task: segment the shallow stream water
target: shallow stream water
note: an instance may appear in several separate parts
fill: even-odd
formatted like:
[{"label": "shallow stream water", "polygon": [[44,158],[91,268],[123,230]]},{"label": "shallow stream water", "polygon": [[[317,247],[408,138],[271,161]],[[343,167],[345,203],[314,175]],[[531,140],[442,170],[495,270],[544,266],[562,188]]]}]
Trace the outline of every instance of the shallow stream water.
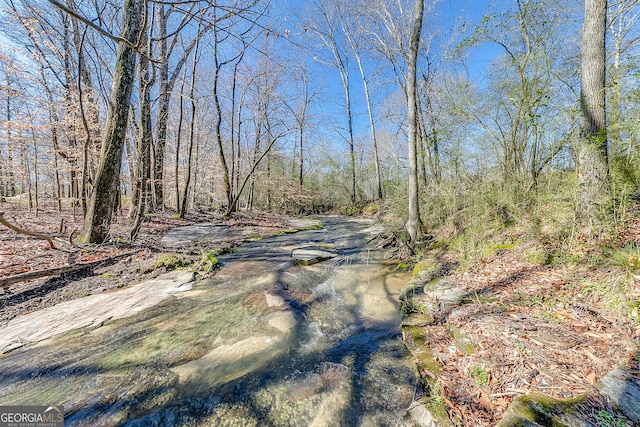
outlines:
[{"label": "shallow stream water", "polygon": [[[90,425],[167,426],[200,425],[348,426],[403,425],[403,416],[414,398],[414,367],[401,341],[398,296],[410,277],[383,263],[381,254],[368,242],[377,231],[368,221],[323,217],[324,228],[269,238],[243,246],[233,253],[220,258],[224,266],[212,278],[131,317],[114,321],[94,329],[75,330],[55,339],[43,341],[0,358],[0,404],[64,404],[67,425]],[[336,252],[338,257],[310,266],[293,265],[291,250],[308,246]]]}]

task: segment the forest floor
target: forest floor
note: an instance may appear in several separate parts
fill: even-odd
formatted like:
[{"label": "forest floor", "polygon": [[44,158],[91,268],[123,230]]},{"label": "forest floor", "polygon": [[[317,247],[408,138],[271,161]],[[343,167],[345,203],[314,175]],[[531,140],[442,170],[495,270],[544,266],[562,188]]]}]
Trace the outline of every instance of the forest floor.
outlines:
[{"label": "forest floor", "polygon": [[442,367],[436,391],[457,426],[494,426],[504,415],[509,405],[516,397],[536,392],[557,398],[588,396],[582,417],[589,425],[625,427],[633,425],[596,391],[597,381],[615,368],[625,366],[636,381],[640,382],[640,274],[640,217],[625,230],[605,245],[582,243],[570,256],[571,261],[553,262],[537,260],[530,255],[541,248],[525,232],[520,236],[516,230],[507,240],[516,244],[496,245],[480,259],[462,268],[453,254],[443,249],[436,258],[447,283],[463,290],[470,298],[465,303],[443,313],[444,318],[425,326],[425,344]]},{"label": "forest floor", "polygon": [[[590,392],[599,378],[620,365],[637,366],[640,331],[640,278],[627,269],[587,263],[542,265],[526,261],[527,243],[515,247],[498,248],[479,262],[460,269],[455,259],[443,252],[438,260],[447,268],[447,278],[475,296],[476,301],[458,310],[445,323],[428,327],[429,345],[436,359],[444,368],[438,379],[443,388],[439,392],[450,414],[462,426],[494,426],[515,396],[538,391],[557,397],[571,397]],[[182,220],[176,219],[171,211],[152,215],[150,221],[144,223],[135,245],[126,243],[129,231],[128,219],[120,215],[113,224],[111,243],[87,247],[70,245],[68,236],[81,228],[81,213],[50,210],[36,214],[4,205],[0,207],[7,221],[28,231],[61,236],[54,240],[55,249],[49,248],[49,242],[18,234],[0,225],[0,280],[22,273],[90,262],[99,262],[95,267],[62,275],[18,282],[0,288],[0,328],[11,319],[64,301],[134,284],[163,273],[166,269],[166,254],[185,257],[188,263],[201,263],[204,251],[221,248],[219,243],[204,243],[179,249],[163,247],[160,241],[162,233],[171,228],[203,222],[222,222],[222,218],[213,214],[193,214]],[[253,227],[256,235],[276,234],[286,228],[286,222],[280,216],[259,214],[247,215],[241,214],[226,222],[233,227]],[[621,247],[640,242],[640,220],[636,220],[619,238]],[[472,341],[477,349],[469,354],[459,349],[460,339]],[[615,413],[595,414],[606,419],[616,420]],[[458,342],[452,342],[451,325],[457,330]],[[629,259],[630,264],[640,266],[640,259]],[[227,248],[240,242],[225,242]]]}]

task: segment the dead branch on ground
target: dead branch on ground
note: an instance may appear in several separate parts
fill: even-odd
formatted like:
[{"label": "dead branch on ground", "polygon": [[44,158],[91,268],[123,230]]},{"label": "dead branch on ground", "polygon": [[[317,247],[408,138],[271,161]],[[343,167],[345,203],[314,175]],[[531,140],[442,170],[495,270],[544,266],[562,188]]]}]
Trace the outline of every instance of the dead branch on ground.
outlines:
[{"label": "dead branch on ground", "polygon": [[8,222],[4,217],[4,212],[0,212],[0,223],[19,234],[21,234],[33,237],[40,239],[45,240],[49,243],[51,249],[55,249],[53,242],[52,236],[47,235],[26,230],[20,228]]},{"label": "dead branch on ground", "polygon": [[96,267],[99,265],[115,261],[122,258],[136,254],[139,250],[135,250],[94,261],[40,270],[33,271],[19,274],[3,278],[0,278],[0,288],[5,288],[14,283],[50,276],[55,276],[63,274]]}]

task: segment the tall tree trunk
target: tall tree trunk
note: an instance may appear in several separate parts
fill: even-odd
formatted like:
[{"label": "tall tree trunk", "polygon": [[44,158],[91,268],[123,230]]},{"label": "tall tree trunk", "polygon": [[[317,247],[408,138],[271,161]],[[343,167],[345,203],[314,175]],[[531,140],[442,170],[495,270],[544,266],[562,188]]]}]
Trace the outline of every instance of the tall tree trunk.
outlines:
[{"label": "tall tree trunk", "polygon": [[381,200],[383,199],[383,193],[381,171],[378,149],[372,102],[370,98],[370,91],[367,77],[363,66],[361,57],[359,52],[354,47],[354,51],[362,80],[369,121],[374,158],[374,163],[376,175],[376,199]]},{"label": "tall tree trunk", "polygon": [[416,117],[418,121],[417,161],[417,164],[419,177],[419,181],[425,189],[428,185],[428,174],[427,167],[433,173],[433,163],[431,157],[431,153],[428,146],[428,137],[424,120],[419,103],[420,101],[418,95],[416,95],[417,108]]},{"label": "tall tree trunk", "polygon": [[[33,196],[32,189],[31,170],[30,166],[31,162],[29,161],[27,149],[25,139],[23,138],[23,143],[20,151],[22,159],[21,159],[24,166],[23,173],[23,181],[21,190],[21,194],[24,193],[25,183],[28,191],[28,208],[30,213],[33,209]],[[19,203],[22,198],[21,196],[19,199]],[[24,137],[24,135],[21,136]]]},{"label": "tall tree trunk", "polygon": [[[89,183],[93,179],[89,175],[93,175],[90,169],[90,154],[92,142],[92,134],[85,112],[84,106],[82,76],[84,73],[83,67],[84,61],[79,60],[78,66],[79,68],[79,73],[77,83],[78,103],[80,111],[80,117],[85,133],[85,141],[83,147],[83,160],[82,171],[81,194],[81,204],[83,209],[83,213],[87,213],[87,200],[90,192]],[[80,59],[82,56],[81,43],[77,51]]]},{"label": "tall tree trunk", "polygon": [[75,123],[76,119],[76,112],[75,107],[76,101],[74,98],[71,59],[71,47],[69,27],[69,18],[65,13],[61,11],[61,18],[63,22],[63,36],[64,50],[63,48],[65,103],[65,111],[67,119],[66,133],[68,141],[68,153],[63,157],[70,163],[70,193],[71,203],[75,220],[75,209],[78,205],[80,200],[80,186],[78,180],[78,174],[79,170],[78,163],[78,155],[77,148],[78,144],[77,137],[77,131]]},{"label": "tall tree trunk", "polygon": [[[85,59],[84,44],[87,28],[81,34],[80,23],[77,19],[70,19],[73,43],[76,49],[78,61],[78,85],[84,86],[84,90],[81,86],[79,90],[86,93],[87,109],[81,108],[82,120],[86,122],[85,129],[88,135],[86,137],[89,142],[89,155],[88,159],[90,164],[86,167],[89,174],[88,182],[93,180],[94,168],[92,164],[94,156],[100,149],[100,129],[98,108],[95,101],[95,97],[91,75],[91,71]],[[74,0],[67,0],[67,5],[69,9],[77,13],[77,7]],[[82,94],[80,91],[79,101],[80,104],[84,103]],[[85,110],[88,114],[89,118],[85,118]]]},{"label": "tall tree trunk", "polygon": [[16,194],[15,181],[13,167],[13,163],[12,148],[13,144],[12,139],[13,135],[12,130],[12,117],[11,98],[10,94],[11,90],[11,82],[9,77],[7,75],[7,87],[6,114],[6,129],[7,151],[7,162],[5,190],[5,194],[8,196],[13,196]]},{"label": "tall tree trunk", "polygon": [[609,174],[607,159],[606,99],[605,86],[607,0],[585,0],[585,17],[582,40],[582,66],[581,97],[580,101],[582,114],[581,131],[581,139],[578,149],[579,181],[577,214],[583,223],[591,227],[597,222],[610,197]]},{"label": "tall tree trunk", "polygon": [[355,155],[352,112],[351,105],[351,96],[349,84],[348,71],[344,69],[344,72],[341,72],[343,86],[345,93],[345,105],[347,116],[349,151],[349,160],[351,179],[351,192],[350,197],[352,205],[357,201],[356,192],[356,176]]},{"label": "tall tree trunk", "polygon": [[190,86],[190,94],[191,110],[189,139],[189,143],[187,157],[187,162],[185,174],[185,178],[182,195],[182,204],[179,211],[179,217],[183,219],[186,215],[188,204],[188,193],[191,179],[192,157],[194,145],[195,135],[196,107],[195,92],[196,76],[198,56],[199,38],[196,44],[191,73],[192,71]]},{"label": "tall tree trunk", "polygon": [[414,250],[422,225],[419,208],[417,146],[418,142],[417,91],[417,78],[416,74],[418,50],[419,49],[424,8],[424,0],[416,0],[415,7],[415,18],[410,39],[410,49],[407,64],[407,94],[408,116],[408,155],[409,159],[408,196],[408,220],[406,226],[410,239],[409,247]]},{"label": "tall tree trunk", "polygon": [[199,176],[199,171],[198,169],[200,156],[199,155],[200,151],[201,139],[197,137],[195,147],[195,158],[196,160],[194,166],[194,171],[193,175],[195,178],[195,182],[192,188],[192,193],[191,197],[192,203],[192,207],[197,210],[198,202],[198,198],[199,190],[203,185],[206,177],[206,173],[202,178],[199,186],[197,177]]},{"label": "tall tree trunk", "polygon": [[33,152],[34,158],[33,162],[34,170],[34,190],[35,216],[38,217],[39,203],[39,172],[38,144],[34,129],[32,126],[30,132],[31,132],[33,147]]},{"label": "tall tree trunk", "polygon": [[59,119],[54,101],[52,92],[44,73],[44,68],[41,64],[40,69],[40,74],[45,91],[47,95],[47,100],[49,104],[48,110],[52,141],[54,170],[54,186],[53,191],[58,211],[62,211],[62,205],[61,200],[62,196],[61,192],[60,175],[58,160],[58,154],[60,151],[58,136],[58,131]]},{"label": "tall tree trunk", "polygon": [[615,160],[621,158],[621,111],[620,104],[622,94],[622,90],[621,80],[623,73],[621,69],[622,37],[623,28],[622,21],[622,17],[618,17],[617,24],[617,29],[612,31],[614,38],[614,48],[612,70],[610,78],[609,87],[611,88],[610,95],[607,101],[609,106],[609,115],[608,120],[611,126],[607,130],[609,143],[608,150],[609,160]]},{"label": "tall tree trunk", "polygon": [[150,67],[150,62],[147,57],[152,51],[150,43],[153,34],[145,35],[147,44],[145,48],[142,52],[139,69],[139,81],[140,87],[139,91],[140,105],[140,123],[136,147],[136,181],[133,187],[132,195],[131,216],[134,220],[130,236],[132,241],[136,238],[144,217],[150,206],[151,188],[150,180],[152,135],[151,110],[151,96],[150,94],[154,79]]},{"label": "tall tree trunk", "polygon": [[[236,115],[236,98],[238,74],[239,66],[243,59],[246,52],[246,45],[243,39],[243,49],[234,65],[231,95],[231,112],[230,133],[231,139],[230,143],[231,151],[231,173],[230,177],[231,185],[231,191],[234,198],[238,190],[238,180],[233,179],[239,171],[236,171],[236,167],[240,165],[239,161],[240,156],[239,143],[241,138],[240,134],[241,126],[241,119],[240,110]],[[236,116],[238,121],[237,132],[235,127]],[[236,153],[236,139],[238,142],[238,149]],[[235,206],[233,210],[237,210],[237,206]]]},{"label": "tall tree trunk", "polygon": [[[157,9],[156,17],[158,24],[158,33],[157,37],[160,62],[158,66],[159,82],[158,109],[156,126],[155,147],[153,158],[153,209],[164,209],[164,169],[165,151],[167,135],[168,117],[171,96],[176,82],[188,58],[196,43],[196,39],[211,29],[210,25],[203,28],[185,48],[180,57],[174,61],[171,57],[174,49],[182,39],[180,31],[172,35],[167,35],[167,23],[170,15],[175,9],[173,5],[167,8],[165,4],[160,4]],[[191,2],[189,9],[185,12],[182,20],[177,27],[182,28],[191,19],[196,16],[195,9],[197,2]],[[173,65],[172,73],[169,73],[169,64]]]},{"label": "tall tree trunk", "polygon": [[424,79],[427,86],[425,96],[427,117],[429,121],[429,130],[427,140],[427,150],[429,150],[429,154],[433,170],[435,180],[438,185],[441,182],[442,174],[441,170],[438,132],[436,126],[435,113],[434,113],[431,99],[430,86],[426,75]]},{"label": "tall tree trunk", "polygon": [[219,87],[219,75],[222,65],[219,59],[219,50],[218,30],[214,27],[213,33],[214,35],[214,58],[213,91],[213,96],[215,108],[214,130],[218,151],[218,153],[222,169],[222,175],[224,188],[227,201],[227,213],[230,214],[235,211],[235,206],[232,207],[233,197],[229,175],[229,170],[227,164],[222,138],[222,130],[221,126],[222,122],[222,111],[218,91]]},{"label": "tall tree trunk", "polygon": [[[131,142],[131,138],[125,138],[124,148],[125,152],[124,156],[126,160],[129,172],[129,180],[131,184],[131,193],[133,189],[136,179],[135,152]],[[127,195],[126,191],[124,191],[124,195]]]},{"label": "tall tree trunk", "polygon": [[175,157],[175,167],[174,165],[175,182],[176,211],[180,212],[181,207],[180,202],[179,173],[179,169],[180,153],[182,133],[182,128],[184,117],[184,81],[184,77],[181,87],[179,103],[179,116],[176,134]]},{"label": "tall tree trunk", "polygon": [[84,242],[99,243],[103,242],[108,236],[119,183],[123,148],[127,125],[135,72],[136,54],[132,46],[137,44],[142,25],[143,9],[146,5],[146,0],[124,0],[124,11],[122,38],[128,42],[120,41],[117,53],[112,85],[108,112],[102,136],[102,148],[91,199],[79,240]]},{"label": "tall tree trunk", "polygon": [[299,185],[301,192],[304,187],[304,155],[303,144],[304,126],[301,121],[299,128],[299,154],[300,158],[299,169]]},{"label": "tall tree trunk", "polygon": [[[157,122],[155,143],[153,179],[154,209],[164,209],[163,175],[164,169],[164,152],[166,144],[168,116],[169,106],[172,88],[172,84],[169,79],[169,58],[167,36],[167,28],[168,12],[164,4],[159,4],[157,11],[158,33],[158,45],[160,62],[158,66],[159,74],[159,86]],[[179,203],[175,206],[179,209]]]}]

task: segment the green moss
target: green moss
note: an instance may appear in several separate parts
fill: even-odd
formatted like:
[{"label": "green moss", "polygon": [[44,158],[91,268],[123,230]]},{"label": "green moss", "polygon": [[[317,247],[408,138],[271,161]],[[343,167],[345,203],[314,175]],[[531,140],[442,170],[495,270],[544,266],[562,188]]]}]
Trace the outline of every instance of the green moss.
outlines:
[{"label": "green moss", "polygon": [[411,353],[415,360],[418,370],[422,370],[424,369],[435,375],[441,373],[443,368],[435,359],[427,344],[425,328],[418,326],[402,326],[403,341]]},{"label": "green moss", "polygon": [[489,378],[488,373],[483,365],[476,365],[470,370],[468,374],[475,380],[476,384],[482,387],[485,387],[489,385]]},{"label": "green moss", "polygon": [[165,268],[168,271],[173,270],[187,266],[191,264],[191,261],[177,254],[161,254],[157,259],[154,264],[153,269]]},{"label": "green moss", "polygon": [[552,264],[553,260],[554,260],[553,253],[547,249],[543,247],[535,247],[526,251],[524,255],[524,259],[528,262],[543,266]]},{"label": "green moss", "polygon": [[428,260],[423,260],[415,264],[413,268],[413,277],[418,277],[419,275],[426,276],[430,277],[437,273],[440,269],[439,265],[435,261],[431,259],[426,259]]},{"label": "green moss", "polygon": [[202,267],[207,273],[219,267],[220,263],[217,257],[219,253],[219,250],[210,250],[204,252],[202,258]]},{"label": "green moss", "polygon": [[366,205],[363,210],[362,209],[363,214],[370,215],[374,215],[378,213],[379,211],[379,205],[374,203],[372,203],[367,205]]},{"label": "green moss", "polygon": [[450,419],[442,398],[434,397],[432,396],[427,398],[423,398],[419,400],[419,403],[423,404],[428,410],[432,416],[435,421],[435,425],[442,427],[449,427],[453,425]]},{"label": "green moss", "polygon": [[305,230],[322,230],[324,227],[321,221],[318,221],[318,223],[305,228]]},{"label": "green moss", "polygon": [[[201,305],[185,311],[176,310],[176,314],[170,320],[160,321],[152,321],[142,330],[123,339],[121,338],[117,349],[98,358],[94,363],[95,367],[107,370],[132,368],[138,366],[162,364],[171,366],[201,357],[209,351],[215,339],[223,337],[227,334],[238,332],[234,328],[243,323],[248,328],[255,319],[253,310],[238,302],[228,304],[223,307],[214,305]],[[162,309],[160,305],[154,309]]]},{"label": "green moss", "polygon": [[515,243],[507,243],[503,242],[501,243],[489,244],[482,249],[482,253],[486,256],[490,256],[503,253],[507,251],[515,248]]},{"label": "green moss", "polygon": [[506,415],[496,427],[512,427],[527,426],[531,423],[537,423],[544,426],[561,427],[570,427],[567,421],[581,403],[585,400],[585,396],[581,396],[571,399],[558,399],[539,393],[534,393],[527,395],[518,397],[511,404]]}]

